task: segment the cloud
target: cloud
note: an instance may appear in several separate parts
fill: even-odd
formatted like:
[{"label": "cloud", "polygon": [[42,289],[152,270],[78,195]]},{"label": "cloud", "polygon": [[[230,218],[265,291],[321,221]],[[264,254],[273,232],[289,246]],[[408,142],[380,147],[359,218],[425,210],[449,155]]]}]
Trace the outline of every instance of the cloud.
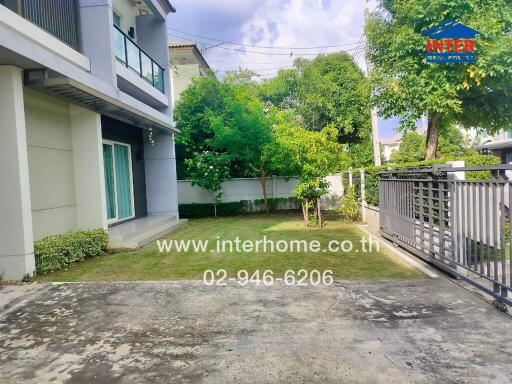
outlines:
[{"label": "cloud", "polygon": [[[187,0],[173,0],[178,12],[169,18],[169,27],[199,35],[211,37],[222,40],[238,42],[249,45],[287,47],[310,47],[353,43],[359,41],[364,27],[364,7],[367,6],[365,0]],[[290,66],[294,58],[301,56],[312,58],[314,54],[331,52],[343,49],[353,53],[356,44],[337,48],[315,49],[276,49],[244,47],[225,44],[211,48],[216,42],[184,35],[170,30],[172,34],[199,41],[201,47],[205,49],[204,54],[211,66],[219,70],[220,77],[226,70],[245,67],[259,71],[263,77],[271,77],[277,72],[274,68]],[[375,0],[368,4],[371,10],[375,7]],[[241,52],[236,50],[256,51],[261,53]]]}]

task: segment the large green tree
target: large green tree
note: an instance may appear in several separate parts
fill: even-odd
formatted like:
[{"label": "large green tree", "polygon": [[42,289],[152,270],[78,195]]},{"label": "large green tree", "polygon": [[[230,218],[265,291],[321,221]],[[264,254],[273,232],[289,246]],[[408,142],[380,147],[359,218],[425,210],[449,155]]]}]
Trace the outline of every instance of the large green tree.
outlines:
[{"label": "large green tree", "polygon": [[313,59],[296,58],[293,69],[280,70],[275,77],[265,81],[260,88],[260,96],[264,101],[268,101],[277,107],[284,110],[293,110],[300,120],[300,125],[311,131],[320,131],[328,126],[336,129],[339,143],[362,143],[370,138],[370,89],[369,84],[363,73],[349,54],[341,52],[325,55],[321,55]]},{"label": "large green tree", "polygon": [[355,63],[350,55],[344,52],[333,54],[321,55],[312,60],[299,58],[295,62],[299,78],[297,91],[299,100],[297,111],[302,118],[304,127],[309,130],[320,131],[325,128],[332,127],[338,132],[338,140],[343,143],[355,143],[367,138],[370,131],[370,87],[363,73]]},{"label": "large green tree", "polygon": [[180,98],[174,110],[174,118],[176,122],[176,127],[181,131],[176,136],[176,148],[178,175],[179,178],[188,177],[187,169],[184,160],[192,158],[195,153],[212,150],[212,141],[214,134],[211,128],[210,119],[212,115],[219,114],[225,107],[223,89],[223,84],[212,77],[198,77],[193,79],[192,83],[181,93]]},{"label": "large green tree", "polygon": [[224,153],[242,169],[241,176],[259,178],[261,185],[266,213],[269,213],[266,184],[268,178],[274,171],[273,162],[271,161],[272,153],[269,149],[270,144],[273,140],[273,134],[271,124],[271,113],[265,109],[265,105],[254,92],[254,84],[248,83],[232,83],[230,78],[227,86],[228,91],[224,94],[225,109],[217,115],[212,115],[210,119],[210,125],[214,135],[212,142],[214,149]]},{"label": "large green tree", "polygon": [[[421,116],[428,115],[428,127],[426,145],[426,159],[432,159],[436,156],[438,140],[442,132],[454,122],[459,122],[465,125],[482,127],[492,133],[512,125],[512,109],[509,104],[512,99],[512,2],[508,0],[381,0],[379,11],[373,14],[366,29],[369,46],[369,57],[374,65],[372,77],[374,101],[383,117],[400,116],[403,128],[411,128]],[[453,63],[449,64],[427,63],[425,57],[426,39],[420,32],[448,20],[461,22],[482,33],[476,40],[477,63],[470,64]]]}]

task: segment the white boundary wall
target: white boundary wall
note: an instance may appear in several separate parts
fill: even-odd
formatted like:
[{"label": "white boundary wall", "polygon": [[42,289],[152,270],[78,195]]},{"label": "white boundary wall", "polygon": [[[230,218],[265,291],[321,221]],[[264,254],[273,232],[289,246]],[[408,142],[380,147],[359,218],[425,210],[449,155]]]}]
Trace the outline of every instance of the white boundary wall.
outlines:
[{"label": "white boundary wall", "polygon": [[[236,178],[223,183],[222,188],[223,193],[222,198],[222,202],[237,202],[243,200],[255,201],[254,200],[263,199],[262,190],[260,180],[256,178]],[[198,187],[192,186],[190,181],[180,180],[178,183],[178,198],[179,204],[204,203],[211,203],[213,198],[212,193]],[[295,196],[294,190],[299,181],[295,178],[287,180],[283,177],[274,176],[268,178],[266,183],[267,195],[268,198],[286,198]],[[329,193],[322,200],[322,208],[327,209],[336,207],[342,194],[341,176],[337,174],[326,177],[330,184]]]}]

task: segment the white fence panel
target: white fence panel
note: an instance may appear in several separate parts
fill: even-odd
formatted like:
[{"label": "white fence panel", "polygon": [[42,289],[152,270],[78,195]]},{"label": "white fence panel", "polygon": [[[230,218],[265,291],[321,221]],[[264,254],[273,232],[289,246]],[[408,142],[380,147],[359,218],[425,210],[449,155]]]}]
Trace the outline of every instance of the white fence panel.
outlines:
[{"label": "white fence panel", "polygon": [[[252,201],[264,198],[263,197],[260,180],[256,178],[238,178],[224,182],[222,186],[222,202],[237,202],[243,200],[248,200]],[[191,181],[182,180],[178,182],[178,200],[179,204],[203,203],[211,203],[213,198],[213,194],[201,188],[191,185]],[[287,198],[295,196],[294,190],[299,180],[295,178],[288,179],[274,176],[267,179],[266,186],[268,198]],[[333,208],[337,205],[342,194],[341,176],[338,174],[326,177],[331,185],[328,195],[322,198],[322,204],[325,209]]]}]

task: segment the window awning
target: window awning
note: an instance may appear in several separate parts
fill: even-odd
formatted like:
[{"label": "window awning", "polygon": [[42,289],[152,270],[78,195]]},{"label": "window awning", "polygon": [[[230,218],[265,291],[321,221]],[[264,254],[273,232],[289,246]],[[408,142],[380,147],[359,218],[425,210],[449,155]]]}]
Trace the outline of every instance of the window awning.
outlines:
[{"label": "window awning", "polygon": [[512,139],[508,140],[505,140],[493,142],[489,142],[478,146],[476,148],[477,150],[481,150],[485,149],[490,150],[499,149],[512,148]]},{"label": "window awning", "polygon": [[144,129],[148,129],[170,131],[177,131],[171,123],[167,123],[144,111],[124,102],[67,77],[49,76],[47,70],[25,70],[24,85],[29,88],[37,90],[57,97],[75,105],[79,106]]}]

